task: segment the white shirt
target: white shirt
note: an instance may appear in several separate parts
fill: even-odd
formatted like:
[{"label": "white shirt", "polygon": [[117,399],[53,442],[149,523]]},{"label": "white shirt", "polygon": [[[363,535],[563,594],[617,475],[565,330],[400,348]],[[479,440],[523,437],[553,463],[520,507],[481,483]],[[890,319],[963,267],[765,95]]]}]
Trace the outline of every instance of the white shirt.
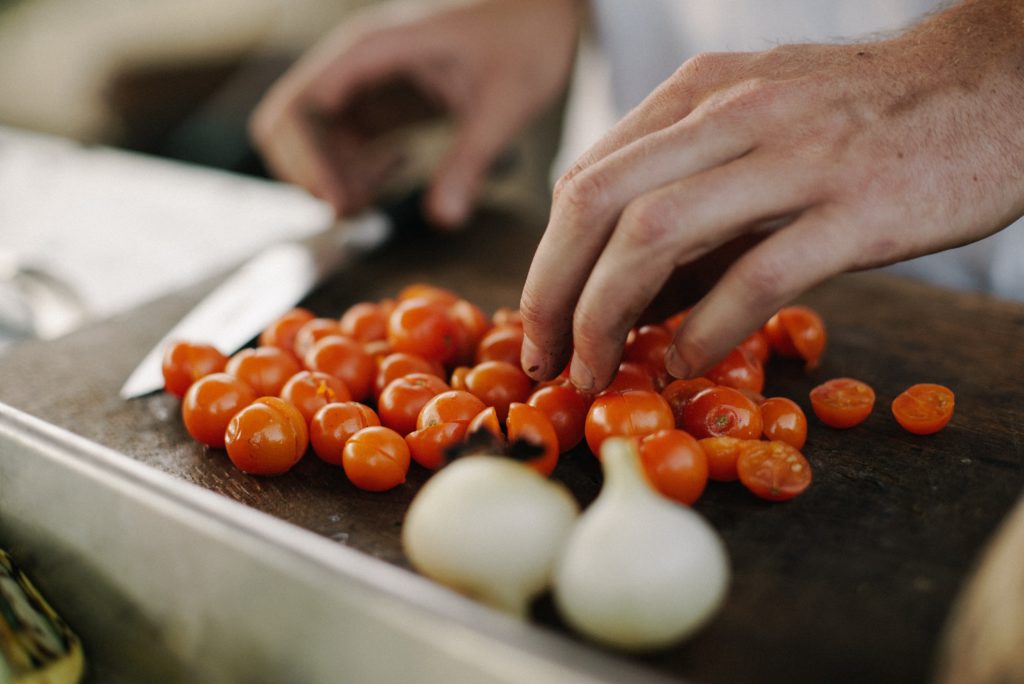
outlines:
[{"label": "white shirt", "polygon": [[[575,126],[590,130],[606,128],[608,122],[623,116],[687,59],[700,52],[765,50],[779,44],[798,42],[842,42],[883,37],[913,25],[944,3],[934,0],[591,0],[595,27],[607,62],[610,90],[606,97],[612,111],[603,118],[585,113],[602,100],[590,89],[585,106],[571,103],[568,122],[569,144],[577,146],[561,159],[572,159],[593,140],[594,134],[572,134]],[[1024,220],[984,240],[960,248],[894,265],[890,270],[951,287],[986,291],[1002,296],[1024,300]]]}]

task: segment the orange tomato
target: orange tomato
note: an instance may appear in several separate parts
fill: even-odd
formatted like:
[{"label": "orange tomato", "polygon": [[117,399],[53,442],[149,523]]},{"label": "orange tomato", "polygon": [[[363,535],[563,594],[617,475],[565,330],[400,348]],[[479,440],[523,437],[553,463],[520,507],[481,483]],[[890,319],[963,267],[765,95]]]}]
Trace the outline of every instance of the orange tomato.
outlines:
[{"label": "orange tomato", "polygon": [[418,297],[400,301],[389,317],[388,324],[387,340],[393,351],[404,352],[417,355],[428,360],[445,364],[452,360],[458,352],[456,325],[449,313],[446,305],[431,299]]},{"label": "orange tomato", "polygon": [[667,497],[684,504],[691,505],[697,501],[705,489],[709,472],[707,456],[698,441],[685,431],[674,429],[665,429],[642,438],[639,447],[641,460],[648,478],[656,489]]},{"label": "orange tomato", "polygon": [[809,369],[817,366],[826,346],[827,336],[824,323],[818,314],[808,307],[800,306],[784,307],[768,320],[764,327],[764,331],[770,342],[772,349],[782,356],[803,359]]},{"label": "orange tomato", "polygon": [[367,353],[360,343],[350,338],[339,335],[329,335],[317,340],[308,351],[304,358],[306,368],[312,371],[320,371],[338,378],[343,382],[354,400],[361,401],[370,396],[378,366],[373,357]]},{"label": "orange tomato", "polygon": [[229,358],[212,346],[207,344],[191,343],[184,340],[170,343],[165,349],[162,359],[162,372],[165,383],[165,391],[180,398],[196,380],[213,373],[224,371]]},{"label": "orange tomato", "polygon": [[544,412],[534,406],[514,401],[509,407],[506,427],[510,444],[522,440],[542,448],[542,454],[524,462],[545,476],[549,476],[557,465],[559,454],[559,444],[557,434],[553,425]]},{"label": "orange tomato", "polygon": [[317,410],[310,422],[309,429],[310,441],[315,454],[324,461],[336,465],[342,465],[342,455],[344,446],[348,439],[363,428],[380,425],[379,419],[372,409],[358,402],[349,401],[329,403]]},{"label": "orange tomato", "polygon": [[487,361],[477,365],[467,372],[464,378],[466,390],[477,397],[487,405],[495,407],[499,421],[504,422],[507,417],[510,404],[514,402],[526,402],[532,390],[532,381],[522,370],[519,365],[515,365],[502,361]]},{"label": "orange tomato", "polygon": [[277,397],[268,396],[259,398],[236,413],[228,424],[225,435],[225,446],[231,462],[243,472],[256,475],[279,475],[291,469],[304,455],[308,445],[308,429],[305,419],[291,403]]},{"label": "orange tomato", "polygon": [[762,363],[742,347],[736,347],[723,359],[705,374],[712,383],[744,390],[748,390],[758,394],[762,392],[765,382],[765,376]]},{"label": "orange tomato", "polygon": [[406,435],[405,439],[412,459],[425,468],[435,470],[441,467],[446,463],[448,449],[462,442],[468,431],[470,422],[453,422],[436,423],[420,429],[415,430]]},{"label": "orange tomato", "polygon": [[534,391],[527,400],[528,404],[539,409],[547,415],[557,434],[560,452],[564,453],[578,445],[583,439],[588,406],[588,400],[570,384],[564,383],[544,386]]},{"label": "orange tomato", "polygon": [[410,455],[407,443],[398,433],[385,427],[371,426],[362,429],[350,438],[346,443],[343,451],[342,464],[347,477],[357,487],[366,491],[379,492],[394,488],[404,482],[410,465]]},{"label": "orange tomato", "polygon": [[282,388],[280,397],[292,403],[300,412],[308,423],[319,408],[329,403],[350,401],[352,398],[345,384],[335,376],[316,371],[301,371],[289,379]]},{"label": "orange tomato", "polygon": [[663,429],[675,427],[671,408],[666,400],[658,393],[641,390],[627,390],[620,392],[608,392],[597,397],[592,404],[586,417],[584,433],[588,446],[595,455],[599,457],[601,443],[609,436],[619,436],[640,438]]},{"label": "orange tomato", "polygon": [[259,346],[271,346],[278,347],[290,352],[294,353],[295,338],[300,328],[316,316],[306,308],[297,307],[286,313],[263,330],[258,339]]},{"label": "orange tomato", "polygon": [[953,416],[956,395],[949,388],[937,384],[914,384],[894,399],[891,405],[893,416],[902,427],[913,434],[926,435],[934,433],[945,427]]},{"label": "orange tomato", "polygon": [[803,410],[793,401],[784,397],[771,397],[763,401],[760,405],[763,427],[763,435],[769,440],[783,441],[798,449],[804,446],[807,436],[807,421]]},{"label": "orange tomato", "polygon": [[750,398],[737,389],[721,386],[715,386],[701,391],[690,400],[683,408],[681,428],[699,439],[716,436],[729,436],[744,439],[758,439],[762,432],[762,420],[759,408]]},{"label": "orange tomato", "polygon": [[225,371],[246,382],[261,396],[277,396],[287,380],[302,369],[298,359],[290,352],[282,348],[270,346],[243,349],[229,359]]},{"label": "orange tomato", "polygon": [[199,442],[211,447],[222,448],[225,443],[225,432],[230,421],[238,411],[252,403],[258,397],[251,387],[234,376],[226,373],[215,373],[205,376],[192,384],[186,392],[181,405],[183,422],[190,435]]},{"label": "orange tomato", "polygon": [[385,340],[387,333],[387,324],[391,308],[375,302],[359,302],[349,307],[340,318],[339,323],[341,333],[347,337],[362,343]]},{"label": "orange tomato", "polygon": [[873,409],[875,401],[875,391],[864,382],[850,378],[836,378],[827,381],[811,390],[810,395],[811,406],[815,414],[824,424],[836,428],[848,428],[858,425],[868,417]]},{"label": "orange tomato", "polygon": [[776,441],[749,441],[744,444],[737,462],[737,469],[740,481],[744,486],[758,497],[772,501],[782,501],[794,498],[807,489],[812,480],[811,466],[799,450],[784,442]]},{"label": "orange tomato", "polygon": [[382,424],[405,436],[417,429],[417,419],[422,408],[432,397],[449,390],[447,383],[442,379],[430,373],[411,373],[389,383],[379,397],[377,405],[379,417]]},{"label": "orange tomato", "polygon": [[744,446],[749,440],[724,436],[722,437],[711,437],[700,439],[699,443],[705,452],[708,462],[709,479],[726,482],[738,480],[737,461]]}]

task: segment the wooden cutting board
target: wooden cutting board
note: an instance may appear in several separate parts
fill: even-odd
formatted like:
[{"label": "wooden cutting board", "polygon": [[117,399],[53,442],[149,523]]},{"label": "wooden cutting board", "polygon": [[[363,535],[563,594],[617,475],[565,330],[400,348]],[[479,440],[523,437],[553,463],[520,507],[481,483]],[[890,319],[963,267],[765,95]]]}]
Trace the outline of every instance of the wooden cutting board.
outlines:
[{"label": "wooden cutting board", "polygon": [[[879,274],[841,276],[801,299],[823,314],[831,339],[821,367],[809,373],[798,363],[775,359],[769,364],[767,393],[792,397],[810,414],[807,391],[829,377],[852,376],[868,381],[878,392],[876,411],[863,425],[845,432],[824,427],[812,417],[805,453],[814,467],[815,482],[804,496],[784,504],[762,503],[736,484],[711,483],[696,507],[722,534],[733,562],[734,580],[725,608],[711,625],[692,640],[666,652],[630,659],[680,679],[719,682],[913,682],[928,678],[949,608],[977,553],[1024,486],[1024,306],[977,295],[955,293]],[[405,485],[385,494],[364,493],[349,485],[341,471],[310,456],[284,477],[259,479],[236,472],[224,454],[195,445],[182,428],[177,400],[161,394],[124,402],[116,391],[150,346],[215,283],[206,282],[52,343],[29,342],[0,357],[0,400],[160,469],[388,562],[407,567],[398,539],[406,505],[429,474],[414,466]],[[335,276],[304,303],[321,315],[335,316],[357,301],[394,295],[405,283],[424,281],[452,288],[487,309],[515,305],[541,227],[494,215],[480,217],[471,231],[406,241]],[[929,437],[915,437],[898,428],[887,407],[899,391],[916,382],[942,382],[957,391],[957,412],[947,430]],[[586,505],[599,491],[600,475],[593,456],[582,450],[565,455],[555,473]],[[564,630],[546,597],[536,602],[534,620],[556,630]]]}]

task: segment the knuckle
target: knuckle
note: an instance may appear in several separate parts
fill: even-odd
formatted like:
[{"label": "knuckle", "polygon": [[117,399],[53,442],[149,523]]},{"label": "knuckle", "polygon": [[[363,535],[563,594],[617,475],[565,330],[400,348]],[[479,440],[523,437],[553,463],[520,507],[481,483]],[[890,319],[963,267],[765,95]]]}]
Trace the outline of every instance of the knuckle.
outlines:
[{"label": "knuckle", "polygon": [[672,240],[674,223],[671,210],[664,202],[654,198],[642,197],[630,203],[623,212],[617,231],[630,248],[638,248],[645,251],[666,245]]},{"label": "knuckle", "polygon": [[545,297],[536,290],[534,285],[528,282],[524,288],[520,302],[519,310],[524,328],[531,336],[541,337],[548,331],[554,329],[557,320],[550,312],[550,307],[545,305]]},{"label": "knuckle", "polygon": [[728,57],[725,53],[701,52],[686,60],[676,71],[673,76],[673,80],[691,82],[705,82],[719,76],[729,61]]},{"label": "knuckle", "polygon": [[556,186],[554,197],[555,205],[561,208],[570,215],[578,217],[594,216],[599,213],[603,204],[607,197],[608,185],[601,174],[591,169],[563,177]]},{"label": "knuckle", "polygon": [[573,318],[573,339],[575,347],[587,358],[600,357],[603,351],[614,347],[615,336],[608,317],[600,315],[581,306],[575,312]]},{"label": "knuckle", "polygon": [[750,253],[737,274],[747,298],[747,307],[752,310],[773,309],[776,302],[787,300],[790,287],[789,269],[783,261],[767,250]]}]

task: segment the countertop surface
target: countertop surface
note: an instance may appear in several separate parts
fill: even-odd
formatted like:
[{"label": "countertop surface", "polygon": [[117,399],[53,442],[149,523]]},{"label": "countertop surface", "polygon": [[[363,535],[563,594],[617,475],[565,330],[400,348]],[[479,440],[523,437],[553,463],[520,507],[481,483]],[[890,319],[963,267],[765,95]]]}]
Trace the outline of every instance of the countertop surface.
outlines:
[{"label": "countertop surface", "polygon": [[[679,679],[715,682],[923,681],[930,675],[946,615],[979,550],[1024,488],[1024,305],[972,294],[956,293],[880,274],[866,273],[839,277],[800,298],[823,316],[831,338],[821,366],[810,372],[794,361],[771,360],[766,394],[790,396],[808,412],[810,427],[805,453],[814,468],[814,485],[802,496],[785,504],[762,503],[736,483],[711,483],[696,507],[724,537],[735,575],[726,605],[716,619],[696,637],[668,651],[629,659]],[[395,565],[407,567],[398,538],[407,504],[429,474],[414,465],[405,484],[382,495],[355,490],[339,470],[309,455],[289,474],[275,478],[253,478],[234,470],[223,452],[207,450],[191,440],[181,424],[178,400],[161,393],[125,402],[117,396],[120,385],[152,344],[216,282],[215,278],[51,342],[26,342],[0,357],[0,400],[152,466]],[[471,230],[450,235],[410,238],[333,277],[303,303],[320,315],[337,316],[354,302],[394,295],[406,283],[424,281],[452,288],[487,309],[516,305],[539,229],[498,215],[482,215]],[[816,384],[834,376],[855,376],[874,386],[879,400],[866,423],[845,431],[826,428],[811,416],[807,393]],[[956,390],[957,413],[945,431],[923,438],[902,431],[889,413],[889,403],[904,388],[918,382],[939,382]],[[585,505],[597,494],[601,479],[595,460],[583,449],[564,455],[555,473]],[[532,619],[547,629],[565,631],[545,596],[535,606]]]}]

